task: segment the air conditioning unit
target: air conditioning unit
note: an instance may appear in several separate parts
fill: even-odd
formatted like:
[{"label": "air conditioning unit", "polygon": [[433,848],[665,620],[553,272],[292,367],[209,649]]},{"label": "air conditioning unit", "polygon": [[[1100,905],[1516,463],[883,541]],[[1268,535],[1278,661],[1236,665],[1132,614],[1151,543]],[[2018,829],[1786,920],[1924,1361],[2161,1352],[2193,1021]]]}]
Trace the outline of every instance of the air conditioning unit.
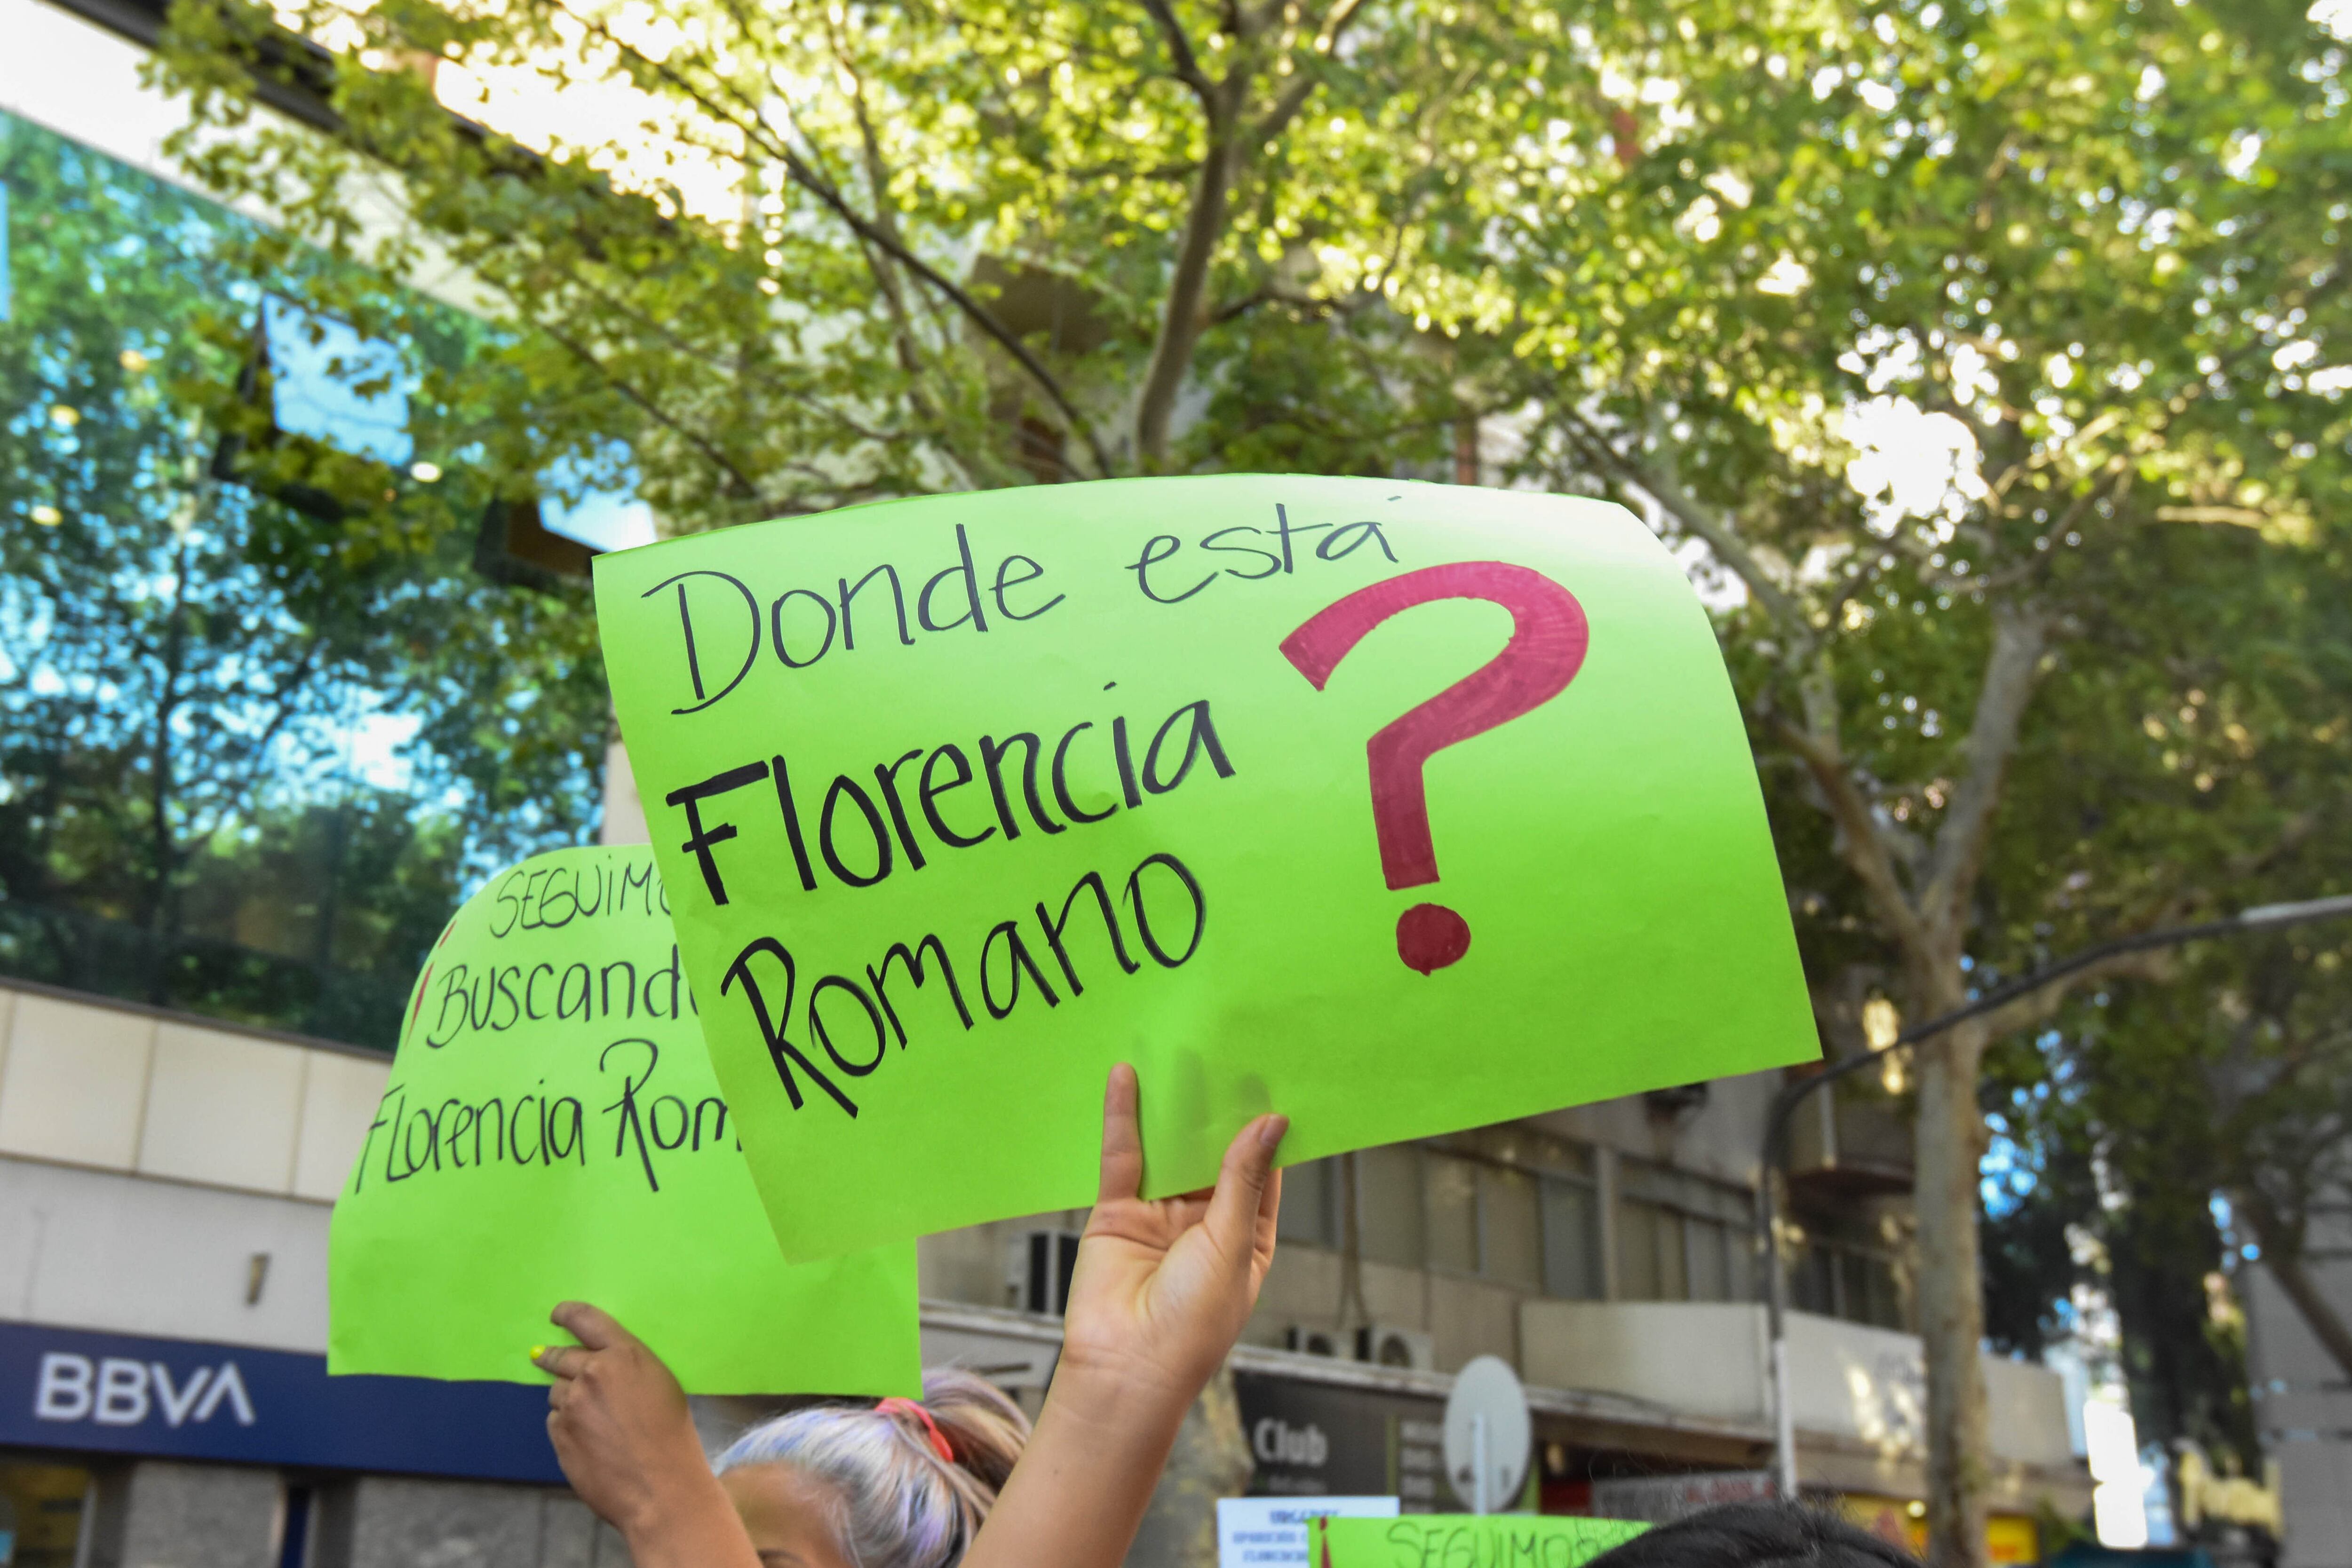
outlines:
[{"label": "air conditioning unit", "polygon": [[1434,1370],[1433,1339],[1429,1333],[1395,1326],[1374,1323],[1356,1331],[1355,1359],[1377,1365],[1418,1370]]},{"label": "air conditioning unit", "polygon": [[1013,1238],[1007,1251],[1006,1296],[1008,1304],[1020,1311],[1051,1316],[1065,1314],[1080,1236],[1075,1231],[1034,1230]]},{"label": "air conditioning unit", "polygon": [[1342,1358],[1347,1353],[1345,1337],[1340,1331],[1303,1324],[1291,1324],[1286,1330],[1286,1347],[1292,1352],[1332,1358]]}]

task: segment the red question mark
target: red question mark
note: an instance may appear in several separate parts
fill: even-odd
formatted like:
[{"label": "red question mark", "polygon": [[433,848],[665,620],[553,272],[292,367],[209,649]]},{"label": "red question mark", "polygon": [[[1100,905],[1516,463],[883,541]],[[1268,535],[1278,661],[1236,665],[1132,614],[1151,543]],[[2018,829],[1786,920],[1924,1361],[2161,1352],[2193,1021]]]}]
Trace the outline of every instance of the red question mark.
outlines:
[{"label": "red question mark", "polygon": [[[1504,651],[1478,670],[1379,730],[1367,744],[1373,815],[1386,883],[1392,891],[1438,881],[1422,770],[1429,756],[1540,706],[1563,691],[1580,671],[1589,645],[1589,622],[1579,602],[1568,590],[1530,569],[1486,560],[1439,566],[1412,571],[1358,591],[1318,612],[1282,642],[1280,651],[1319,692],[1341,660],[1373,629],[1405,609],[1448,598],[1490,601],[1511,612],[1515,630]],[[1461,959],[1469,946],[1470,928],[1458,912],[1425,902],[1407,909],[1397,921],[1398,952],[1405,965],[1425,975]]]}]

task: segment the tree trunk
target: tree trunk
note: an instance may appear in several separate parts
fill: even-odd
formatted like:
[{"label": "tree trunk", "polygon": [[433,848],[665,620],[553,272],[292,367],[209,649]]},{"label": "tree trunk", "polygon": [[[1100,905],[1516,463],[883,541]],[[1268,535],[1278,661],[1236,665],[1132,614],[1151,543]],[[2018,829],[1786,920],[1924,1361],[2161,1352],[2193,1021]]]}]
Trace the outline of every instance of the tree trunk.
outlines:
[{"label": "tree trunk", "polygon": [[2264,1204],[2233,1193],[2233,1207],[2249,1223],[2263,1250],[2260,1261],[2304,1318],[2314,1335],[2348,1379],[2352,1379],[2352,1332],[2305,1268],[2303,1251]]},{"label": "tree trunk", "polygon": [[1210,145],[1202,162],[1156,341],[1139,402],[1135,427],[1139,458],[1145,473],[1158,473],[1165,468],[1176,400],[1203,328],[1209,270],[1224,227],[1235,153],[1228,144],[1230,128],[1213,121],[1208,128]]},{"label": "tree trunk", "polygon": [[1917,1052],[1915,1201],[1919,1247],[1917,1305],[1926,1370],[1928,1420],[1927,1495],[1928,1561],[1934,1568],[1986,1568],[1988,1420],[1986,1388],[1979,1356],[1983,1315],[1979,1246],[1979,1186],[1982,1124],[1977,1098],[1979,1067],[1987,1039],[1981,1025],[1965,1025],[1922,1044]]}]

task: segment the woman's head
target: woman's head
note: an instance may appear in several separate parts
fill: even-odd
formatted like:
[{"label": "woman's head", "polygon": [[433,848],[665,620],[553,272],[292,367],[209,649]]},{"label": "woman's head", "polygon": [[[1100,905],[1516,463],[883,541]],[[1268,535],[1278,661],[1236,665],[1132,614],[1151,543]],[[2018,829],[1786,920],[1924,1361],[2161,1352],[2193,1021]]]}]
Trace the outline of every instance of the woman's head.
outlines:
[{"label": "woman's head", "polygon": [[1920,1568],[1909,1554],[1834,1515],[1786,1501],[1721,1504],[1651,1530],[1591,1560],[1585,1568]]},{"label": "woman's head", "polygon": [[965,1372],[936,1369],[926,1374],[923,1402],[887,1401],[879,1408],[824,1406],[799,1410],[753,1428],[725,1450],[714,1464],[764,1559],[788,1568],[948,1568],[961,1559],[1028,1438],[1029,1424],[1013,1404],[989,1384]]}]

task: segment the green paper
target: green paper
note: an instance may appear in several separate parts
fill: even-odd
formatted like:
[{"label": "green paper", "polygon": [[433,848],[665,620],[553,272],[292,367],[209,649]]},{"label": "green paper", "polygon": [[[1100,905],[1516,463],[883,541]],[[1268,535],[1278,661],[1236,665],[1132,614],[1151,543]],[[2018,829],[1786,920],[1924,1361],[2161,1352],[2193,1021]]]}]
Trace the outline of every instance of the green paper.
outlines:
[{"label": "green paper", "polygon": [[[1208,1185],[1235,1129],[1269,1108],[1290,1115],[1289,1162],[1811,1058],[1818,1048],[1748,742],[1711,628],[1675,560],[1630,513],[1601,502],[1379,480],[1235,476],[1055,486],[902,501],[685,538],[598,558],[598,619],[617,709],[719,1072],[782,1245],[795,1259],[1089,1201],[1095,1187],[1102,1080],[1117,1061],[1138,1068],[1149,1195]],[[1436,881],[1395,886],[1375,825],[1368,743],[1377,731],[1496,659],[1516,634],[1513,611],[1482,599],[1443,598],[1396,612],[1344,650],[1319,691],[1281,646],[1312,616],[1360,590],[1456,562],[1533,603],[1535,688],[1564,666],[1571,595],[1590,644],[1564,691],[1428,758],[1423,771]],[[1401,961],[1400,916],[1425,903],[1454,910],[1473,937],[1458,962],[1423,974]]]},{"label": "green paper", "polygon": [[1432,1514],[1383,1519],[1318,1519],[1312,1521],[1310,1559],[1317,1568],[1576,1568],[1651,1528],[1647,1522],[1559,1516],[1499,1514],[1480,1516]]},{"label": "green paper", "polygon": [[606,1310],[658,1353],[690,1393],[919,1395],[917,1260],[911,1239],[803,1265],[785,1262],[763,1214],[679,971],[666,894],[649,850],[642,846],[572,849],[537,856],[495,877],[453,916],[414,988],[388,1086],[331,1219],[330,1372],[544,1383],[527,1357],[533,1345],[566,1341],[547,1316],[559,1301],[580,1299]]}]

